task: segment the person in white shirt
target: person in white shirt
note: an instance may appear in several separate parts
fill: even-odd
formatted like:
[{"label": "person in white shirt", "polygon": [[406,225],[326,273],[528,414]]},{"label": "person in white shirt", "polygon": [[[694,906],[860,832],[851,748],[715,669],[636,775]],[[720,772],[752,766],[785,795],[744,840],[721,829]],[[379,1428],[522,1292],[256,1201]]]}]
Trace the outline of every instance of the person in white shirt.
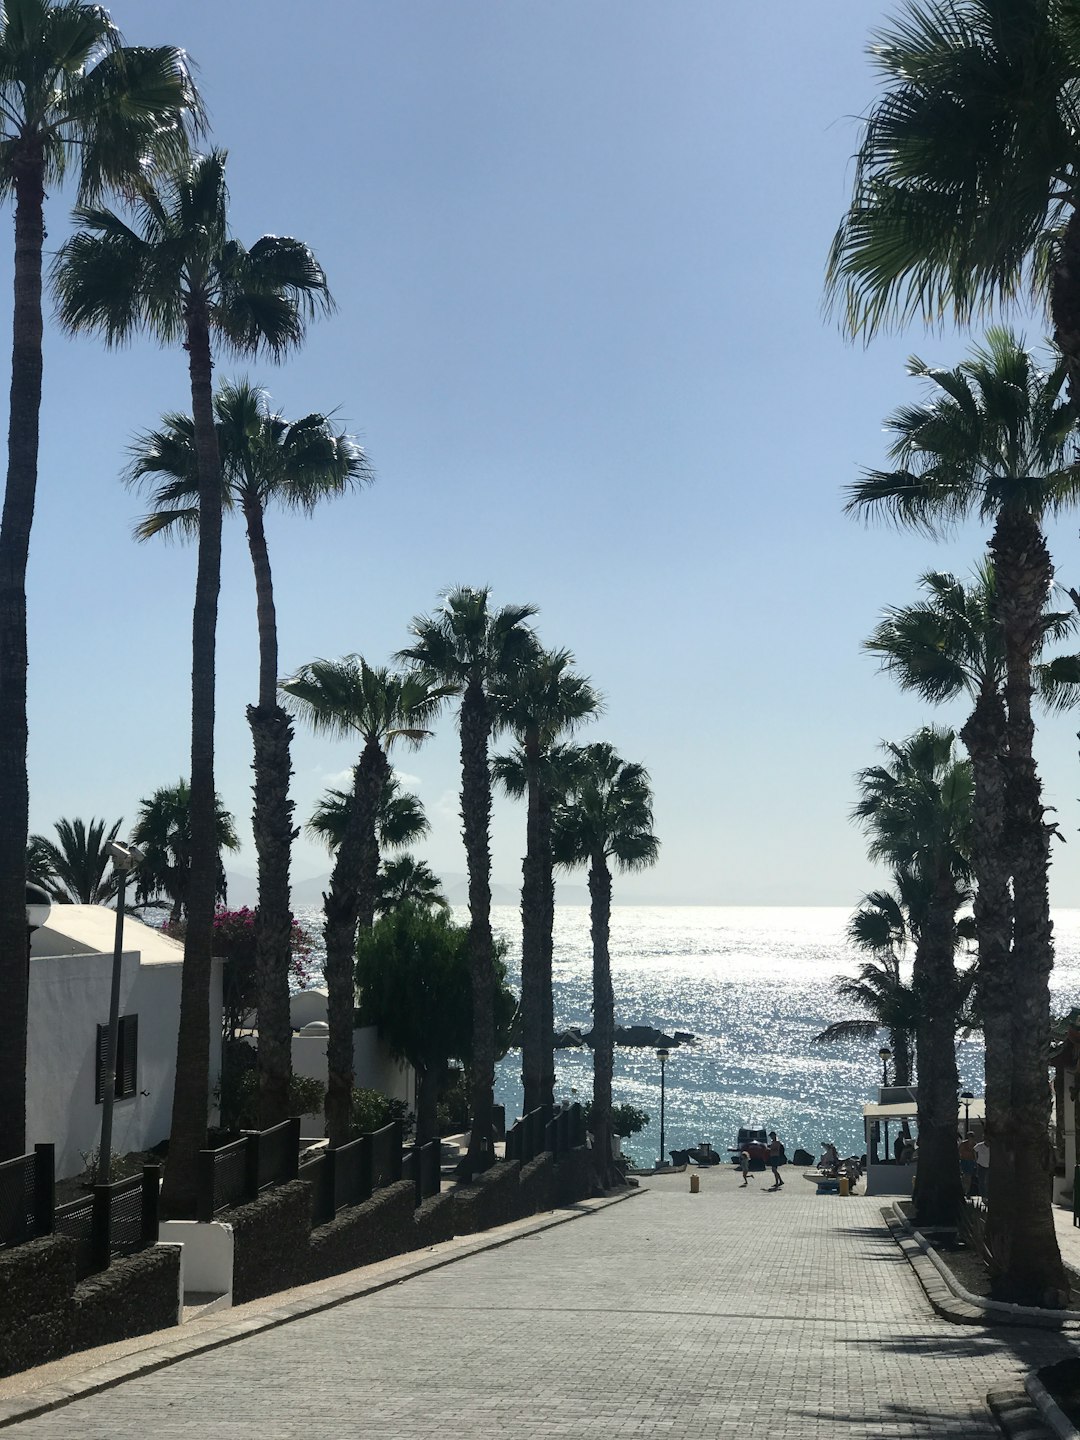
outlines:
[{"label": "person in white shirt", "polygon": [[985,1137],[975,1145],[977,1194],[984,1197],[988,1194],[988,1174],[990,1163],[990,1149],[989,1142]]}]

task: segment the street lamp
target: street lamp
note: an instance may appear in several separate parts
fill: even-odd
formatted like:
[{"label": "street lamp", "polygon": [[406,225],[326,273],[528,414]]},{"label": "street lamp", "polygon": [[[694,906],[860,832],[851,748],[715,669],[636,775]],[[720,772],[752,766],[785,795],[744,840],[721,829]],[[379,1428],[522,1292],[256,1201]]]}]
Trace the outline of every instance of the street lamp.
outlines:
[{"label": "street lamp", "polygon": [[105,1185],[109,1182],[115,1089],[121,977],[121,963],[127,879],[129,875],[146,857],[134,845],[128,846],[112,841],[107,847],[119,877],[110,1000],[108,1031],[102,1069],[103,1098],[101,1133],[99,1147],[96,1183]]},{"label": "street lamp", "polygon": [[[888,1062],[892,1055],[891,1049],[883,1046],[879,1051],[879,1057],[882,1063],[882,1091],[888,1088],[888,1077],[887,1070]],[[889,1163],[891,1156],[889,1145],[888,1120],[885,1116],[884,1123],[884,1155],[885,1163]]]},{"label": "street lamp", "polygon": [[669,1058],[669,1050],[662,1046],[655,1051],[660,1064],[661,1072],[660,1136],[660,1154],[658,1168],[664,1167],[665,1162],[665,1086],[666,1064]]},{"label": "street lamp", "polygon": [[964,1104],[964,1133],[966,1138],[969,1131],[969,1108],[974,1096],[972,1092],[965,1091],[960,1093],[960,1099]]}]

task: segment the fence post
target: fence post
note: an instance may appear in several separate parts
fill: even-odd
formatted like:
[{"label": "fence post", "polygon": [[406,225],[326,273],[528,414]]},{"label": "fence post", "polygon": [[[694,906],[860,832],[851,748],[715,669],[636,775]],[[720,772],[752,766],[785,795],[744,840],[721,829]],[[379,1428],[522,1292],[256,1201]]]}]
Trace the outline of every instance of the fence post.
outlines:
[{"label": "fence post", "polygon": [[34,1146],[35,1158],[34,1183],[34,1237],[52,1235],[54,1228],[55,1190],[55,1147],[53,1143],[39,1143]]},{"label": "fence post", "polygon": [[245,1164],[245,1198],[249,1201],[257,1200],[259,1193],[260,1155],[260,1136],[258,1132],[250,1132],[246,1135]]},{"label": "fence post", "polygon": [[403,1150],[403,1121],[399,1118],[393,1121],[394,1130],[392,1154],[397,1158],[391,1162],[391,1182],[401,1181],[402,1176]]},{"label": "fence post", "polygon": [[160,1183],[160,1167],[155,1165],[143,1166],[141,1197],[141,1240],[144,1245],[156,1243],[158,1235]]},{"label": "fence post", "polygon": [[108,1269],[111,1259],[111,1207],[112,1193],[109,1185],[94,1185],[91,1220],[90,1249],[91,1268],[94,1272]]},{"label": "fence post", "polygon": [[424,1197],[424,1178],[423,1147],[417,1142],[413,1148],[414,1203],[414,1208],[418,1208],[422,1205]]},{"label": "fence post", "polygon": [[299,1151],[301,1122],[299,1116],[290,1118],[287,1122],[289,1126],[289,1142],[286,1152],[286,1164],[284,1168],[285,1173],[281,1177],[283,1181],[292,1181],[297,1179],[299,1174]]},{"label": "fence post", "polygon": [[371,1134],[365,1134],[359,1138],[360,1150],[360,1158],[357,1170],[359,1180],[358,1193],[349,1197],[348,1204],[357,1204],[370,1199],[373,1193],[373,1173],[374,1165],[373,1146]]},{"label": "fence post", "polygon": [[323,1193],[321,1199],[321,1214],[325,1223],[336,1218],[337,1208],[336,1150],[328,1146],[324,1152],[323,1185]]},{"label": "fence post", "polygon": [[196,1218],[199,1223],[210,1223],[214,1220],[215,1204],[214,1190],[215,1172],[215,1152],[211,1150],[202,1150],[198,1152],[197,1165],[196,1212]]}]

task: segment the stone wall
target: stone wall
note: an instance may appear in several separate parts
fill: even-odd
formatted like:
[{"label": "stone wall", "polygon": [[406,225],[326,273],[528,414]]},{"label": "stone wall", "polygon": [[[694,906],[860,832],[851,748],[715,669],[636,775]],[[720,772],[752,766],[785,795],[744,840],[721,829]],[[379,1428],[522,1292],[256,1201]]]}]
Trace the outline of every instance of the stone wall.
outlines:
[{"label": "stone wall", "polygon": [[519,1180],[518,1215],[523,1217],[554,1209],[555,1179],[555,1162],[550,1152],[545,1152],[521,1168]]},{"label": "stone wall", "polygon": [[452,1192],[444,1192],[425,1200],[419,1209],[415,1210],[413,1223],[415,1228],[410,1249],[426,1248],[453,1238],[455,1233],[455,1209]]},{"label": "stone wall", "polygon": [[233,1302],[238,1304],[303,1283],[310,1277],[307,1272],[308,1242],[311,1229],[312,1190],[308,1182],[297,1180],[275,1187],[250,1204],[234,1209],[221,1217],[234,1227],[234,1251]]},{"label": "stone wall", "polygon": [[455,1233],[461,1235],[475,1233],[514,1221],[519,1215],[520,1164],[516,1161],[498,1163],[475,1178],[471,1184],[458,1186],[452,1193],[455,1209]]},{"label": "stone wall", "polygon": [[554,1205],[562,1207],[572,1205],[598,1192],[590,1149],[580,1148],[567,1152],[560,1156],[554,1172]]},{"label": "stone wall", "polygon": [[392,1257],[417,1247],[418,1242],[414,1217],[415,1186],[412,1180],[402,1180],[377,1191],[370,1200],[340,1212],[335,1220],[311,1232],[306,1267],[306,1280],[315,1280]]},{"label": "stone wall", "polygon": [[75,1288],[72,1298],[72,1350],[80,1349],[130,1338],[180,1324],[180,1265],[181,1247],[176,1245],[156,1245],[131,1256],[113,1260],[109,1268],[80,1282]]},{"label": "stone wall", "polygon": [[41,1364],[71,1352],[71,1298],[75,1285],[75,1243],[63,1235],[36,1239],[10,1250],[0,1251],[0,1377]]}]

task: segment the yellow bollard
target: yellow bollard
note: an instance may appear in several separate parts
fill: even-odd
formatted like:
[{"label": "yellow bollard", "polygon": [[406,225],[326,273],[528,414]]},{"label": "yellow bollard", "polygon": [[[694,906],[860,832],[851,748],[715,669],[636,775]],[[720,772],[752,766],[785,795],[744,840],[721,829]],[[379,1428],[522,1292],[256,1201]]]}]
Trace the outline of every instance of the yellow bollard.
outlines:
[{"label": "yellow bollard", "polygon": [[839,1196],[844,1197],[848,1197],[850,1193],[849,1179],[846,1174],[839,1176]]},{"label": "yellow bollard", "polygon": [[700,1187],[700,1179],[699,1175],[695,1173],[690,1176],[690,1193],[695,1194],[699,1193]]}]

